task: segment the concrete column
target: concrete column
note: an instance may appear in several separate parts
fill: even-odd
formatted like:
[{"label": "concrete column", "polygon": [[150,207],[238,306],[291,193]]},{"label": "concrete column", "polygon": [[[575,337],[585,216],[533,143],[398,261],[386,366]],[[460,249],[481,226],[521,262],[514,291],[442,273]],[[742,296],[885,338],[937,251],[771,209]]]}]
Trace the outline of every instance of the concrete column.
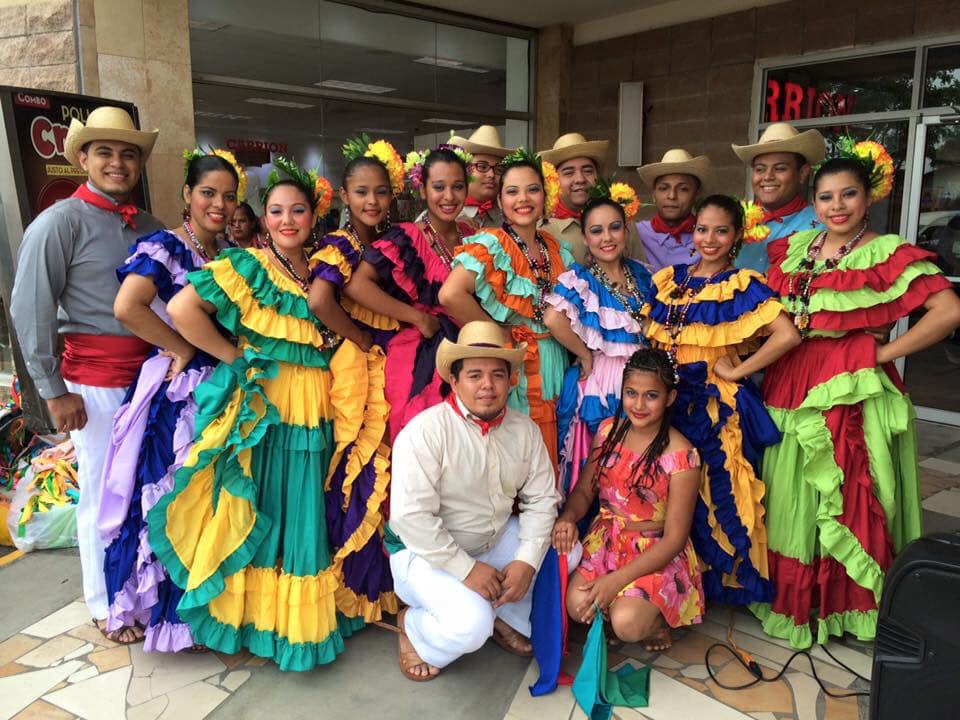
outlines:
[{"label": "concrete column", "polygon": [[78,68],[74,29],[74,14],[72,0],[47,0],[42,2],[12,2],[0,4],[0,84],[53,91],[78,92]]},{"label": "concrete column", "polygon": [[558,24],[540,30],[537,43],[535,129],[535,149],[549,148],[560,134],[567,110],[566,104],[571,84],[573,49],[573,28],[568,25]]}]

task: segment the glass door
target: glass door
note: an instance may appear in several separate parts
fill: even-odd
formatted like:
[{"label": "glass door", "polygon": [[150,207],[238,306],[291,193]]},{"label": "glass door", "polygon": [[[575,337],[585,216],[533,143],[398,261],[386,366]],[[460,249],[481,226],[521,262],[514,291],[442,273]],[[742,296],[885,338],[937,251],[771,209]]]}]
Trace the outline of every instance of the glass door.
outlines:
[{"label": "glass door", "polygon": [[[912,173],[910,211],[907,238],[919,246],[935,254],[937,264],[953,283],[956,291],[960,286],[960,116],[926,117],[918,124]],[[960,426],[960,330],[936,345],[901,361],[901,370],[919,416],[923,419]],[[898,333],[905,332],[921,315],[917,313],[899,322]]]}]

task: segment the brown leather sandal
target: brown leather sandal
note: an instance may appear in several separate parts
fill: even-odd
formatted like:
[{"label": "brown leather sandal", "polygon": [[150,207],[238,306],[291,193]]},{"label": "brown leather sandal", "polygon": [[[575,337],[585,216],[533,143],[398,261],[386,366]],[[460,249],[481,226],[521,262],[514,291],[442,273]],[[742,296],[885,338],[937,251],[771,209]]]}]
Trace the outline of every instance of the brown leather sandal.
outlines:
[{"label": "brown leather sandal", "polygon": [[[439,670],[435,673],[429,673],[430,666],[418,655],[404,630],[403,618],[407,611],[406,607],[397,614],[399,665],[402,673],[408,679],[415,682],[424,682],[433,680],[439,676]],[[412,669],[419,666],[427,666],[429,672],[425,675],[414,673]]]},{"label": "brown leather sandal", "polygon": [[533,653],[532,648],[528,649],[522,647],[522,644],[531,642],[530,640],[504,622],[498,619],[494,625],[492,638],[495,643],[508,652],[519,657],[532,657]]}]

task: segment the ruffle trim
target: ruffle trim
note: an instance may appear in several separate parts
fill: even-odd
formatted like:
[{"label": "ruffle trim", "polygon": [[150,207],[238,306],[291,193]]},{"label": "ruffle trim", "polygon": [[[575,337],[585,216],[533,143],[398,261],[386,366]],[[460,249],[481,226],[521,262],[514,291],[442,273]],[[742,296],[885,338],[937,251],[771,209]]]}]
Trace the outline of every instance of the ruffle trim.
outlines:
[{"label": "ruffle trim", "polygon": [[[829,274],[840,273],[851,270],[867,270],[888,262],[905,241],[896,234],[883,234],[858,247],[839,260],[836,269]],[[806,257],[809,248],[821,230],[812,229],[797,232],[785,238],[772,242],[768,247],[768,256],[779,274],[789,274],[795,272]]]},{"label": "ruffle trim", "polygon": [[[831,636],[840,637],[846,633],[851,633],[859,640],[866,642],[875,640],[878,615],[878,610],[859,611],[851,610],[832,614],[817,620],[817,644],[826,644]],[[785,640],[795,649],[802,650],[810,648],[813,643],[813,636],[809,624],[797,625],[793,618],[776,612],[766,603],[751,604],[750,609],[761,622],[764,632],[770,636]]]},{"label": "ruffle trim", "polygon": [[160,230],[141,238],[129,248],[130,256],[116,272],[118,280],[122,283],[127,275],[134,274],[150,278],[157,288],[157,294],[164,302],[168,302],[186,283],[186,275],[202,266],[203,260],[186,246],[178,236],[168,230]]},{"label": "ruffle trim", "polygon": [[[611,356],[628,356],[640,345],[645,345],[641,326],[613,295],[581,265],[574,264],[573,268],[561,274],[553,291],[545,300],[550,305],[567,316],[573,330],[590,349]],[[650,285],[649,274],[641,264],[627,260],[636,277],[643,297],[649,292]],[[641,301],[631,304],[631,310],[639,310],[642,306]]]},{"label": "ruffle trim", "polygon": [[438,295],[443,282],[449,274],[449,270],[432,251],[418,226],[412,223],[401,223],[390,228],[365,251],[364,259],[376,269],[382,287],[387,294],[405,303],[413,303],[434,307],[440,307]]},{"label": "ruffle trim", "polygon": [[309,263],[311,268],[310,281],[318,278],[329,281],[335,285],[338,291],[349,281],[360,262],[362,248],[354,243],[353,238],[345,231],[339,230],[324,236],[317,250],[310,256]]},{"label": "ruffle trim", "polygon": [[[811,329],[823,331],[852,331],[885,325],[905,317],[922,306],[933,294],[952,288],[949,280],[936,269],[936,273],[917,275],[912,281],[904,279],[909,285],[903,293],[894,299],[873,306],[841,311],[820,310],[811,315]],[[839,293],[836,299],[838,306],[846,303],[838,302],[847,299]],[[909,267],[903,278],[911,274]]]},{"label": "ruffle trim", "polygon": [[[769,299],[750,311],[732,321],[714,325],[697,322],[691,322],[683,327],[677,338],[678,344],[698,347],[726,347],[740,345],[768,333],[767,328],[783,311],[783,306],[775,299]],[[671,337],[665,325],[651,317],[648,323],[646,334],[649,340],[667,347],[671,346],[674,341]]]}]

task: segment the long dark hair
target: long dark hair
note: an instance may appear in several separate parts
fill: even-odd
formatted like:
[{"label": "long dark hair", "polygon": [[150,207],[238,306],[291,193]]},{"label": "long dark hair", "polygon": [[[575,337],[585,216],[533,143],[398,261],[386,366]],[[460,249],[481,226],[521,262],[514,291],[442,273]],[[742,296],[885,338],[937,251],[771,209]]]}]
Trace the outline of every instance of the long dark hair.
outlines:
[{"label": "long dark hair", "polygon": [[[623,371],[622,381],[624,385],[630,375],[639,372],[647,372],[655,374],[664,385],[668,393],[676,388],[674,368],[669,355],[663,350],[651,348],[641,348],[631,356]],[[654,467],[669,443],[671,406],[667,406],[656,435],[639,460],[634,464],[628,483],[631,488],[647,488],[652,485],[649,470]],[[631,427],[631,421],[624,415],[622,397],[614,416],[612,426],[598,451],[597,466],[593,481],[595,489],[599,487],[599,482],[608,462],[618,451]]]}]

